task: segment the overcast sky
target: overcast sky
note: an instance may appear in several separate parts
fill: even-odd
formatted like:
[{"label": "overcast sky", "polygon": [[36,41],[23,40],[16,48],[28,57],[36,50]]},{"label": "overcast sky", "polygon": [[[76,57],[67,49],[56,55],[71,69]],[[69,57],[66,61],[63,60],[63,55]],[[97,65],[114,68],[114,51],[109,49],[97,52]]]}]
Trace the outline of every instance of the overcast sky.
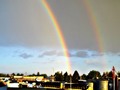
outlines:
[{"label": "overcast sky", "polygon": [[[36,73],[38,72],[43,73],[47,73],[48,75],[52,74],[57,71],[64,71],[62,72],[68,71],[67,68],[65,57],[63,53],[61,44],[49,15],[48,15],[47,11],[42,3],[42,0],[0,0],[0,61],[1,59],[0,68],[0,72],[6,73],[19,72],[26,73],[24,72],[31,73]],[[102,72],[111,70],[112,66],[115,66],[116,70],[120,71],[119,63],[120,59],[120,43],[119,39],[120,31],[120,1],[118,0],[112,1],[114,0],[55,0],[47,0],[47,1],[51,8],[60,26],[69,51],[70,56],[70,60],[72,71],[77,70],[79,71],[79,74],[87,73],[91,70],[98,70]]]}]

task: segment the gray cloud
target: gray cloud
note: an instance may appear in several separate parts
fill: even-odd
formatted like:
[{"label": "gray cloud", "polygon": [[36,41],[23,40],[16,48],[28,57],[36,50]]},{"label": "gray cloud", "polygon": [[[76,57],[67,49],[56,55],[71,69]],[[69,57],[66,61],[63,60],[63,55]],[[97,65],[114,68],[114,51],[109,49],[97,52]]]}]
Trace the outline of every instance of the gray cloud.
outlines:
[{"label": "gray cloud", "polygon": [[[44,51],[41,55],[40,53],[39,57],[48,56],[65,56],[63,51],[55,50],[48,50]],[[67,52],[70,57],[74,56],[75,55],[70,53],[72,52]]]},{"label": "gray cloud", "polygon": [[[65,56],[63,51],[51,50],[47,51],[44,51],[41,55],[40,53],[39,57],[48,56],[54,56],[52,55],[57,56]],[[84,57],[88,57],[88,52],[86,51],[76,51],[76,53],[73,53],[69,51],[70,52],[67,52],[70,58],[71,57],[79,57],[83,58]]]},{"label": "gray cloud", "polygon": [[53,56],[57,54],[57,51],[55,50],[51,50],[47,51],[44,51],[41,55],[40,53],[39,57],[48,56]]},{"label": "gray cloud", "polygon": [[88,65],[93,66],[102,67],[104,64],[105,63],[100,60],[95,59],[91,59],[89,60],[85,60],[85,63]]},{"label": "gray cloud", "polygon": [[[69,4],[67,0],[60,1],[58,0],[56,3],[56,5],[54,5],[54,1],[49,1],[51,8],[52,6],[53,12],[54,12],[61,27],[65,37],[65,39],[69,48],[78,49],[84,49],[95,50],[99,51],[100,48],[103,48],[103,52],[119,52],[120,50],[119,46],[120,46],[119,38],[120,32],[120,17],[119,19],[120,14],[119,10],[120,6],[118,3],[120,3],[120,1],[119,0],[115,1],[115,2],[111,0],[106,0],[104,3],[103,0],[97,1],[95,0],[89,1],[91,3],[88,3],[88,1],[76,0],[76,1],[69,0]],[[85,1],[86,3],[87,1],[89,7],[93,7],[92,8],[88,8],[87,9]],[[94,17],[95,18],[92,18],[91,13]],[[88,12],[89,11],[91,12]],[[94,28],[95,27],[97,28]]]},{"label": "gray cloud", "polygon": [[88,57],[88,52],[84,51],[79,51],[77,52],[76,52],[75,56],[78,57]]},{"label": "gray cloud", "polygon": [[23,59],[27,59],[33,57],[31,54],[23,53],[18,56],[22,57]]},{"label": "gray cloud", "polygon": [[57,54],[57,56],[64,56],[64,53],[62,51],[58,51]]},{"label": "gray cloud", "polygon": [[[68,53],[70,57],[87,57],[88,56],[88,52],[86,51],[75,51],[75,53],[72,53],[72,50],[71,52],[69,51]],[[57,52],[57,56],[64,56],[64,53],[62,51],[58,51],[60,52]]]},{"label": "gray cloud", "polygon": [[49,20],[48,15],[44,14],[47,13],[41,8],[40,4],[36,4],[39,3],[36,1],[34,2],[30,0],[22,0],[18,1],[14,0],[11,2],[11,0],[10,1],[4,0],[5,1],[0,1],[0,13],[1,11],[0,18],[0,46],[17,46],[34,47],[60,47],[59,41],[55,31],[54,32],[54,28],[51,24],[51,21]]},{"label": "gray cloud", "polygon": [[[64,52],[62,51],[58,51],[57,54],[57,56],[64,56]],[[69,51],[67,52],[69,56],[70,57],[75,56]]]},{"label": "gray cloud", "polygon": [[96,56],[94,57],[99,56],[103,56],[105,54],[101,53],[95,52],[97,53],[93,53],[91,56],[93,57]]},{"label": "gray cloud", "polygon": [[[104,1],[104,4],[102,0],[99,1],[93,0],[88,3],[88,6],[92,7],[89,13],[85,3],[81,0],[74,0],[76,1],[70,0],[56,0],[56,2],[53,1],[55,0],[48,0],[48,4],[49,3],[52,10],[57,19],[58,24],[59,24],[65,40],[68,47],[68,49],[75,49],[84,50],[82,49],[94,50],[99,51],[100,48],[103,48],[104,52],[119,52],[120,50],[119,46],[120,46],[119,38],[120,32],[120,17],[119,19],[120,14],[119,10],[120,6],[119,4],[120,2],[119,0],[115,1],[109,0]],[[7,0],[3,0],[1,1],[0,2],[0,13],[1,11],[0,18],[0,46],[13,46],[36,47],[41,47],[57,48],[61,47],[60,41],[54,27],[49,18],[49,14],[48,16],[45,11],[42,4],[36,4],[39,2],[36,0],[37,1],[27,0],[16,0],[12,0],[12,2]],[[90,12],[94,17],[95,15],[95,19],[92,18]],[[93,28],[96,27],[98,28]]]}]

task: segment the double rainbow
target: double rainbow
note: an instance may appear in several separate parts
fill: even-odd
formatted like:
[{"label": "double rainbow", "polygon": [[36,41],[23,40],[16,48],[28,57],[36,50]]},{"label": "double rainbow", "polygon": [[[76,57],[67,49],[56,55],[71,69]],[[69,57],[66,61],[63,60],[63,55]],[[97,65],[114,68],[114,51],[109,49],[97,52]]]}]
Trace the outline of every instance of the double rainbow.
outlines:
[{"label": "double rainbow", "polygon": [[[71,69],[72,71],[71,67],[70,56],[69,55],[67,46],[65,41],[64,36],[57,20],[50,6],[46,0],[42,0],[42,4],[46,10],[52,22],[54,29],[55,29],[59,39],[64,52],[64,56],[66,57],[66,63],[68,72],[71,73]],[[104,51],[103,40],[102,39],[100,29],[97,22],[97,19],[93,11],[92,6],[91,6],[89,1],[83,0],[82,0],[85,8],[90,20],[92,28],[93,28],[94,36],[95,34],[96,42],[98,47],[99,53],[105,52]],[[102,60],[103,62],[103,66],[105,70],[107,63],[106,65],[106,61],[104,57],[100,58],[104,60]]]}]

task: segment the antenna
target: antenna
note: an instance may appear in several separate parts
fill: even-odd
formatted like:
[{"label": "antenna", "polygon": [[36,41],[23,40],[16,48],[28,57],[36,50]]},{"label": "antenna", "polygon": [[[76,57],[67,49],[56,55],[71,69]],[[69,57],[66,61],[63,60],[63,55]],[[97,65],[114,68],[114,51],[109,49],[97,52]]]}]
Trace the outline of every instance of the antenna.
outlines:
[{"label": "antenna", "polygon": [[27,72],[25,72],[25,76],[27,76]]}]

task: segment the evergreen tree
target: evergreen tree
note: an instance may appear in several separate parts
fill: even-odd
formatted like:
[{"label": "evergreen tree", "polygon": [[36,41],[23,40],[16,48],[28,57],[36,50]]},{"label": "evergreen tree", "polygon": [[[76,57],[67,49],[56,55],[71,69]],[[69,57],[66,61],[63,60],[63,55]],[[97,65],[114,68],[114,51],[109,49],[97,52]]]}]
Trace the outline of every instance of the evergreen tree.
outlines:
[{"label": "evergreen tree", "polygon": [[67,72],[65,72],[64,76],[64,80],[65,82],[69,82],[69,77]]},{"label": "evergreen tree", "polygon": [[73,75],[72,80],[73,83],[77,83],[80,78],[79,74],[76,70]]},{"label": "evergreen tree", "polygon": [[40,74],[41,73],[37,72],[37,76],[40,76]]}]

